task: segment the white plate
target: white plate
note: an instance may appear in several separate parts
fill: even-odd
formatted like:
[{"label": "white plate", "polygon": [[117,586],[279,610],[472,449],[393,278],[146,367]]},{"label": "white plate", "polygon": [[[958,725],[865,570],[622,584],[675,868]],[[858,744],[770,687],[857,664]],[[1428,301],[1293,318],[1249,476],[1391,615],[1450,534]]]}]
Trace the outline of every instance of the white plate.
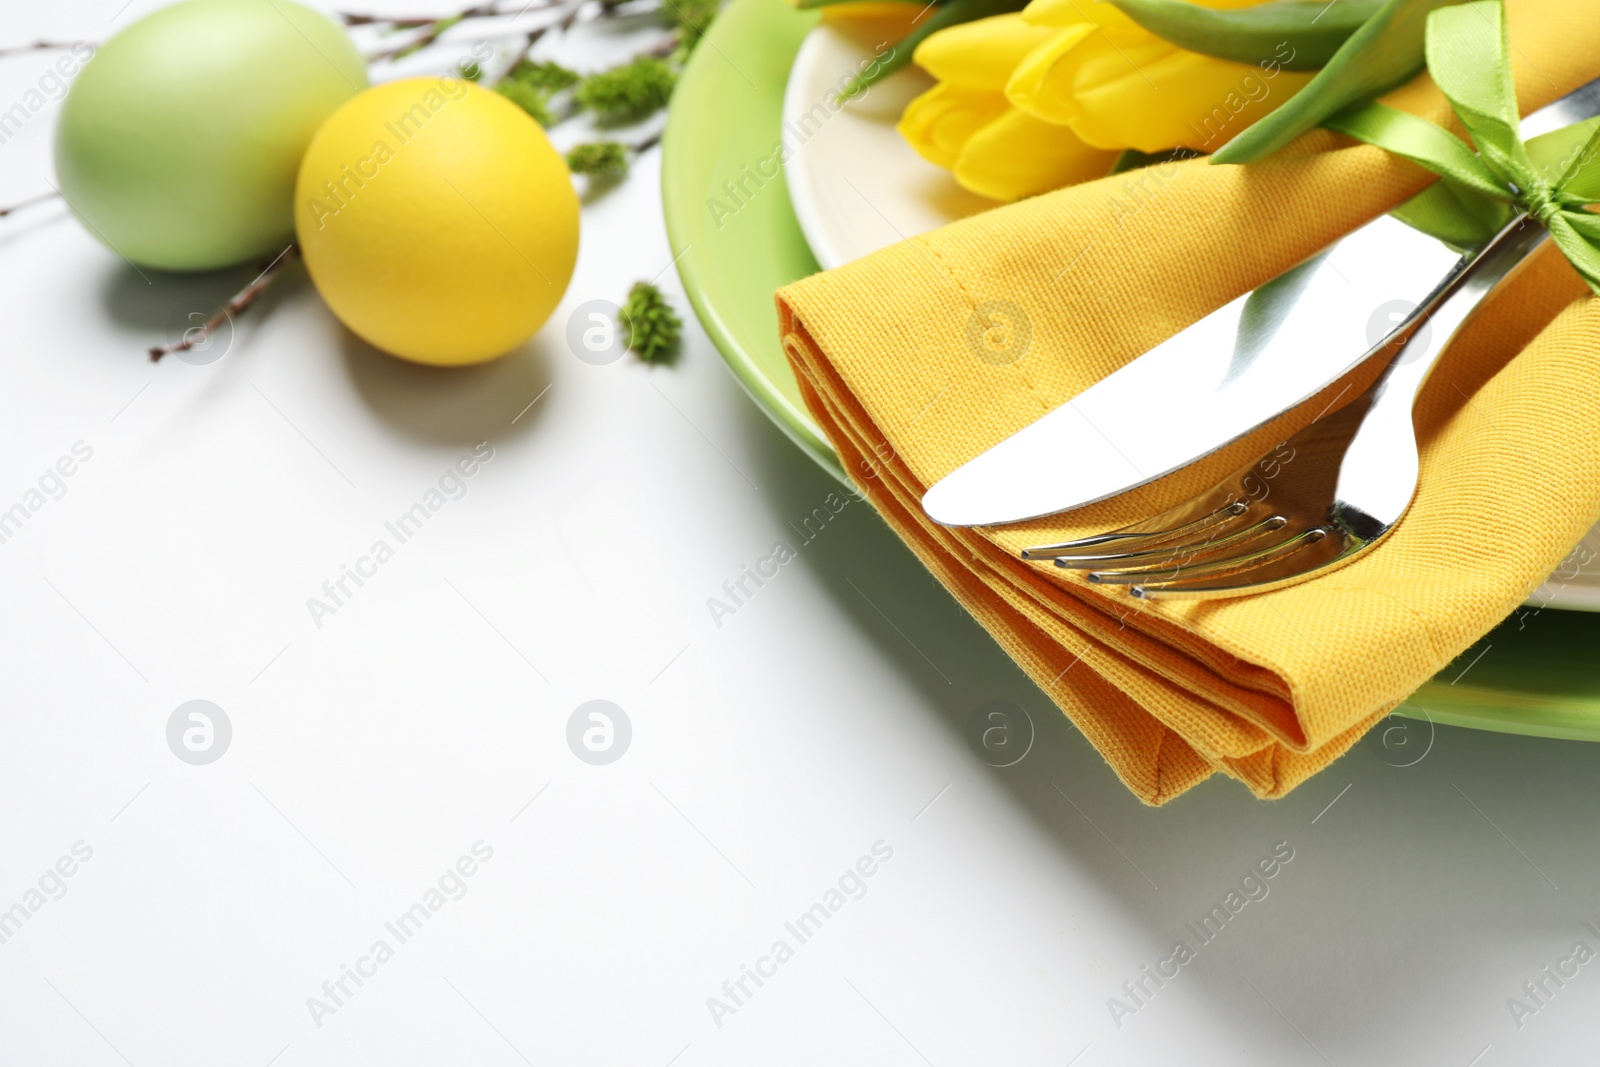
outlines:
[{"label": "white plate", "polygon": [[[921,159],[893,129],[905,104],[933,83],[923,72],[909,66],[835,112],[831,105],[843,80],[871,59],[872,52],[838,30],[824,24],[814,29],[801,47],[789,77],[784,102],[784,141],[792,151],[784,168],[798,224],[819,264],[827,270],[912,236],[995,206],[993,202],[961,190],[946,171]],[[1558,571],[1528,601],[1529,606],[1600,612],[1600,526],[1595,527]]]},{"label": "white plate", "polygon": [[796,58],[785,92],[783,140],[791,151],[784,170],[799,225],[818,263],[827,270],[907,238],[994,206],[994,202],[961,189],[946,171],[922,160],[893,129],[904,106],[934,83],[922,70],[908,66],[839,108],[838,88],[873,57],[871,51],[834,28],[823,24],[809,33]]}]

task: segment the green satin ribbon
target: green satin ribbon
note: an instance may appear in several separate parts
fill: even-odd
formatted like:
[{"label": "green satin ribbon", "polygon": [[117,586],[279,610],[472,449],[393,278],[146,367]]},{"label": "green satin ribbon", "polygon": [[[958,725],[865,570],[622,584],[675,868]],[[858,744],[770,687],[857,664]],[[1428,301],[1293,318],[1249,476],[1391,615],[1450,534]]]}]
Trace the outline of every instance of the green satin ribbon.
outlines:
[{"label": "green satin ribbon", "polygon": [[1584,209],[1600,201],[1600,119],[1594,119],[1523,142],[1519,134],[1519,113],[1510,67],[1510,48],[1502,0],[1478,0],[1435,10],[1428,16],[1425,49],[1428,70],[1471,136],[1478,151],[1445,129],[1413,114],[1376,104],[1348,110],[1327,121],[1326,126],[1404,157],[1441,176],[1441,181],[1396,212],[1400,217],[1459,244],[1476,244],[1520,211],[1541,223],[1593,290],[1600,294],[1600,216]]}]

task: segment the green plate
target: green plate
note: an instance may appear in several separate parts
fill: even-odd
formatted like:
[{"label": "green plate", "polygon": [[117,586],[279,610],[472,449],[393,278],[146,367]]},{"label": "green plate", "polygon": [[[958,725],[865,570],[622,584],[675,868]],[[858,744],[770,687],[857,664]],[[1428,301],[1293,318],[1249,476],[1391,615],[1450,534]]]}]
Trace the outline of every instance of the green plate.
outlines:
[{"label": "green plate", "polygon": [[[686,293],[709,336],[753,399],[806,453],[841,480],[846,478],[835,453],[805,408],[778,339],[774,290],[819,270],[794,217],[783,175],[756,185],[755,164],[769,160],[779,142],[782,100],[794,56],[819,15],[795,10],[782,0],[732,0],[694,55],[673,97],[664,143],[663,196],[668,231]],[[1557,738],[1600,740],[1600,613],[1520,610],[1418,691],[1402,708],[1401,714],[1464,727]],[[745,191],[731,198],[724,184],[741,181]]]},{"label": "green plate", "polygon": [[[698,47],[673,96],[663,148],[663,196],[671,246],[681,253],[677,266],[689,298],[704,328],[750,395],[805,452],[841,480],[846,478],[831,445],[805,408],[778,339],[775,289],[820,270],[794,218],[783,173],[763,183],[754,168],[771,157],[779,142],[782,101],[788,73],[805,34],[820,20],[817,12],[799,12],[781,0],[735,0],[718,17],[702,47]],[[743,182],[745,192],[730,196],[723,183]]]}]

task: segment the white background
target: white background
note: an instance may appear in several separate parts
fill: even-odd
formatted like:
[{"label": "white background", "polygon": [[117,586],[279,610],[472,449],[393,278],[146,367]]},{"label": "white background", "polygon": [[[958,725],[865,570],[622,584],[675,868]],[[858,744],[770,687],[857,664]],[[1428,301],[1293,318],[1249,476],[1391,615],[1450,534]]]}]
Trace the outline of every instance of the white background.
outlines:
[{"label": "white background", "polygon": [[[0,553],[0,910],[16,902],[79,840],[94,854],[0,950],[0,1063],[26,1065],[679,1064],[1525,1064],[1570,1061],[1592,1038],[1600,965],[1586,966],[1518,1029],[1506,1001],[1581,940],[1600,950],[1597,747],[1419,726],[1370,738],[1286,800],[1266,804],[1217,779],[1159,811],[1140,807],[1088,746],[866,508],[853,502],[804,548],[796,527],[836,489],[749,403],[692,321],[678,367],[581,363],[564,342],[569,310],[656,274],[682,310],[650,154],[626,183],[586,205],[578,274],[552,322],[524,351],[475,371],[426,371],[379,354],[345,334],[298,271],[241,321],[227,356],[206,367],[144,358],[169,323],[241,279],[142,278],[53,205],[0,222],[0,509],[11,504],[80,439],[94,455]],[[479,441],[495,458],[319,630],[305,603]],[[449,868],[480,839],[494,852],[454,899],[318,1027],[307,1004]],[[802,913],[880,840],[894,857],[719,1028],[706,1007]],[[0,42],[107,36],[119,0],[25,6],[8,0]],[[981,763],[963,736],[972,709],[997,698],[1025,707],[1039,735],[1022,762],[1000,770]],[[233,722],[232,745],[217,763],[191,767],[166,746],[167,718],[189,699],[214,700]],[[597,697],[624,707],[634,730],[630,749],[608,767],[581,763],[565,741],[570,713]],[[0,203],[45,190],[54,106],[0,148]],[[1281,841],[1295,856],[1209,946],[1186,930]],[[719,628],[705,602],[783,539],[799,556]],[[1106,1002],[1182,938],[1199,956],[1119,1027]],[[54,56],[0,60],[0,106],[21,98]]]}]

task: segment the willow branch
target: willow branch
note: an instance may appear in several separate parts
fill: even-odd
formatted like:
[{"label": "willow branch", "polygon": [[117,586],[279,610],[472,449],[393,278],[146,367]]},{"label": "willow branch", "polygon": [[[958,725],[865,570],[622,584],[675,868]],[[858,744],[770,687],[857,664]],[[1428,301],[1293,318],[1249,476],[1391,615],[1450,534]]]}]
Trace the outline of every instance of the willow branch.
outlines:
[{"label": "willow branch", "polygon": [[446,29],[461,22],[476,19],[503,18],[519,18],[524,15],[562,6],[567,0],[538,0],[525,4],[502,7],[498,4],[479,5],[440,15],[395,17],[353,12],[336,12],[335,16],[348,27],[377,26],[390,30],[422,29],[444,23]]},{"label": "willow branch", "polygon": [[[553,30],[561,34],[568,32],[576,24],[585,5],[583,0],[572,4],[565,16],[556,22],[527,32],[524,45],[518,56],[518,61],[528,58],[537,42]],[[611,6],[603,6],[598,17],[604,17],[610,14]],[[553,4],[549,7],[559,7],[561,4]]]},{"label": "willow branch", "polygon": [[0,209],[0,219],[13,213],[60,197],[60,192],[51,191],[27,199],[17,203]]},{"label": "willow branch", "polygon": [[477,6],[438,16],[422,16],[394,17],[361,13],[339,12],[333,13],[347,26],[383,25],[397,29],[410,29],[419,28],[448,20],[463,20],[509,14],[513,12],[499,10],[496,4]]},{"label": "willow branch", "polygon": [[165,355],[188,350],[203,344],[221,324],[248,310],[274,282],[298,252],[298,245],[291,243],[260,271],[256,278],[227,301],[199,328],[185,332],[180,341],[169,345],[153,347],[148,350],[152,361],[158,361]]},{"label": "willow branch", "polygon": [[[85,42],[68,42],[45,40],[39,40],[29,44],[14,46],[0,47],[0,57],[42,50],[70,50]],[[98,47],[93,45],[89,47]]]}]

